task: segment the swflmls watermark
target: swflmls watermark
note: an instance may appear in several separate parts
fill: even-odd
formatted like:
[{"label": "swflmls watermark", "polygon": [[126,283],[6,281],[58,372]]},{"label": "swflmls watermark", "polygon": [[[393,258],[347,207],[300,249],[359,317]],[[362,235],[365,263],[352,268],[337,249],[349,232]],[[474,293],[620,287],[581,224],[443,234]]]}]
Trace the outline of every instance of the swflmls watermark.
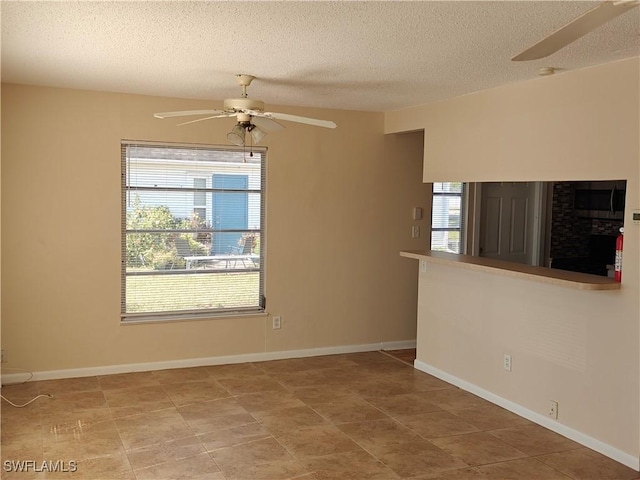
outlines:
[{"label": "swflmls watermark", "polygon": [[67,461],[57,460],[53,461],[49,460],[42,461],[30,460],[5,460],[3,464],[3,468],[5,472],[51,472],[72,473],[77,471],[77,462],[73,460]]}]

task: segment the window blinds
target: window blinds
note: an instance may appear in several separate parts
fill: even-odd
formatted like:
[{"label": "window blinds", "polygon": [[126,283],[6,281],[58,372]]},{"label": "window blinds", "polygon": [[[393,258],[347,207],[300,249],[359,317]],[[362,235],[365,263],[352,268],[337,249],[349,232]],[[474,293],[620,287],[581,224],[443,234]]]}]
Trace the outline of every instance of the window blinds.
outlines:
[{"label": "window blinds", "polygon": [[266,148],[254,148],[251,155],[242,149],[220,148],[210,146],[158,144],[122,142],[122,275],[121,312],[123,321],[157,319],[181,316],[210,315],[261,311],[264,306],[264,202]]}]

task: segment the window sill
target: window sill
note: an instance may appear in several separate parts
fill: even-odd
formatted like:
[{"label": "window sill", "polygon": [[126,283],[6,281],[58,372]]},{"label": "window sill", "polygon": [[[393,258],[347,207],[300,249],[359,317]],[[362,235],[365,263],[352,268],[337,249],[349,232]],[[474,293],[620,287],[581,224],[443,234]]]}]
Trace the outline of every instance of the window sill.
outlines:
[{"label": "window sill", "polygon": [[428,250],[423,251],[403,251],[399,254],[404,257],[461,268],[489,272],[500,275],[522,278],[540,282],[550,284],[585,290],[617,290],[621,289],[621,284],[612,279],[595,275],[580,273],[503,261],[474,256],[453,254]]},{"label": "window sill", "polygon": [[122,326],[148,324],[194,321],[216,320],[238,318],[267,317],[268,313],[264,311],[247,311],[248,312],[196,313],[186,313],[171,315],[154,315],[150,314],[142,316],[122,316],[120,324]]}]

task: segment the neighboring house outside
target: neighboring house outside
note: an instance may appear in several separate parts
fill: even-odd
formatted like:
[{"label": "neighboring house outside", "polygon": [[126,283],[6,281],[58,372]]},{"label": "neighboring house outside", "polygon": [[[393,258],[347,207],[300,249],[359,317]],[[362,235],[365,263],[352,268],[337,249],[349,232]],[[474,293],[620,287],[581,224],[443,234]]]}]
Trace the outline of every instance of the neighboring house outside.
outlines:
[{"label": "neighboring house outside", "polygon": [[[195,163],[193,158],[183,159],[175,151],[158,148],[153,158],[144,158],[135,156],[135,149],[128,160],[129,165],[125,173],[127,184],[132,186],[126,192],[127,213],[131,213],[137,204],[147,207],[168,207],[174,217],[180,219],[192,219],[197,215],[200,225],[206,228],[221,229],[229,228],[247,230],[260,230],[260,205],[261,153],[255,153],[247,162],[239,163],[237,158],[244,152],[217,150],[198,150],[190,152],[199,155]],[[221,234],[214,234],[214,241],[210,248],[212,254],[225,253],[239,238],[240,234]],[[240,190],[236,192],[221,192],[214,189]],[[167,190],[147,190],[146,188],[161,188],[167,187]],[[168,189],[184,189],[179,191]]]}]

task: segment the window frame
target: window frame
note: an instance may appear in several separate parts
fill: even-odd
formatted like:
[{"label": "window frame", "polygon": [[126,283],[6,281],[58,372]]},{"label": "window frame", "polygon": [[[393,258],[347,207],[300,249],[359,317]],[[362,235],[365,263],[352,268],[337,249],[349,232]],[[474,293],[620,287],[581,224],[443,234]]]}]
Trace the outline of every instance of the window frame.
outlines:
[{"label": "window frame", "polygon": [[[266,189],[267,147],[253,147],[250,153],[243,147],[224,146],[207,144],[194,144],[121,140],[121,147],[121,306],[120,311],[121,325],[155,322],[238,316],[264,315],[266,306],[265,285],[266,221]],[[128,181],[130,170],[127,152],[129,147],[139,147],[217,151],[224,152],[234,152],[253,157],[254,152],[260,154],[260,189],[239,190],[249,193],[259,193],[259,228],[249,228],[236,231],[240,233],[257,233],[260,245],[259,254],[259,263],[257,267],[233,270],[238,273],[247,271],[258,272],[258,305],[247,307],[237,306],[229,308],[200,308],[176,310],[137,312],[127,312],[127,279],[129,275],[127,271],[127,233],[133,233],[127,229],[127,206],[131,194],[140,188],[129,188]],[[210,228],[198,229],[163,230],[162,233],[207,233],[224,232],[211,226]],[[181,191],[191,194],[192,201],[196,192],[201,192],[202,188],[197,187],[192,181],[190,186],[183,187]],[[176,270],[172,272],[178,275],[193,273],[198,274],[220,272],[215,270],[211,272],[192,270]],[[212,186],[205,189],[207,197],[223,189],[216,189]],[[164,186],[165,192],[176,188]],[[191,201],[192,210],[196,208]],[[157,274],[166,274],[164,271]],[[163,190],[160,186],[159,191]]]},{"label": "window frame", "polygon": [[[466,221],[468,194],[468,184],[465,182],[433,182],[431,191],[432,196],[430,247],[433,251],[433,232],[458,232],[459,236],[458,243],[458,250],[457,254],[466,254]],[[459,227],[434,227],[434,199],[438,197],[455,197],[460,198],[460,202]],[[460,183],[461,187],[460,192],[435,191],[435,185],[444,183]],[[445,250],[449,253],[456,253]]]}]

